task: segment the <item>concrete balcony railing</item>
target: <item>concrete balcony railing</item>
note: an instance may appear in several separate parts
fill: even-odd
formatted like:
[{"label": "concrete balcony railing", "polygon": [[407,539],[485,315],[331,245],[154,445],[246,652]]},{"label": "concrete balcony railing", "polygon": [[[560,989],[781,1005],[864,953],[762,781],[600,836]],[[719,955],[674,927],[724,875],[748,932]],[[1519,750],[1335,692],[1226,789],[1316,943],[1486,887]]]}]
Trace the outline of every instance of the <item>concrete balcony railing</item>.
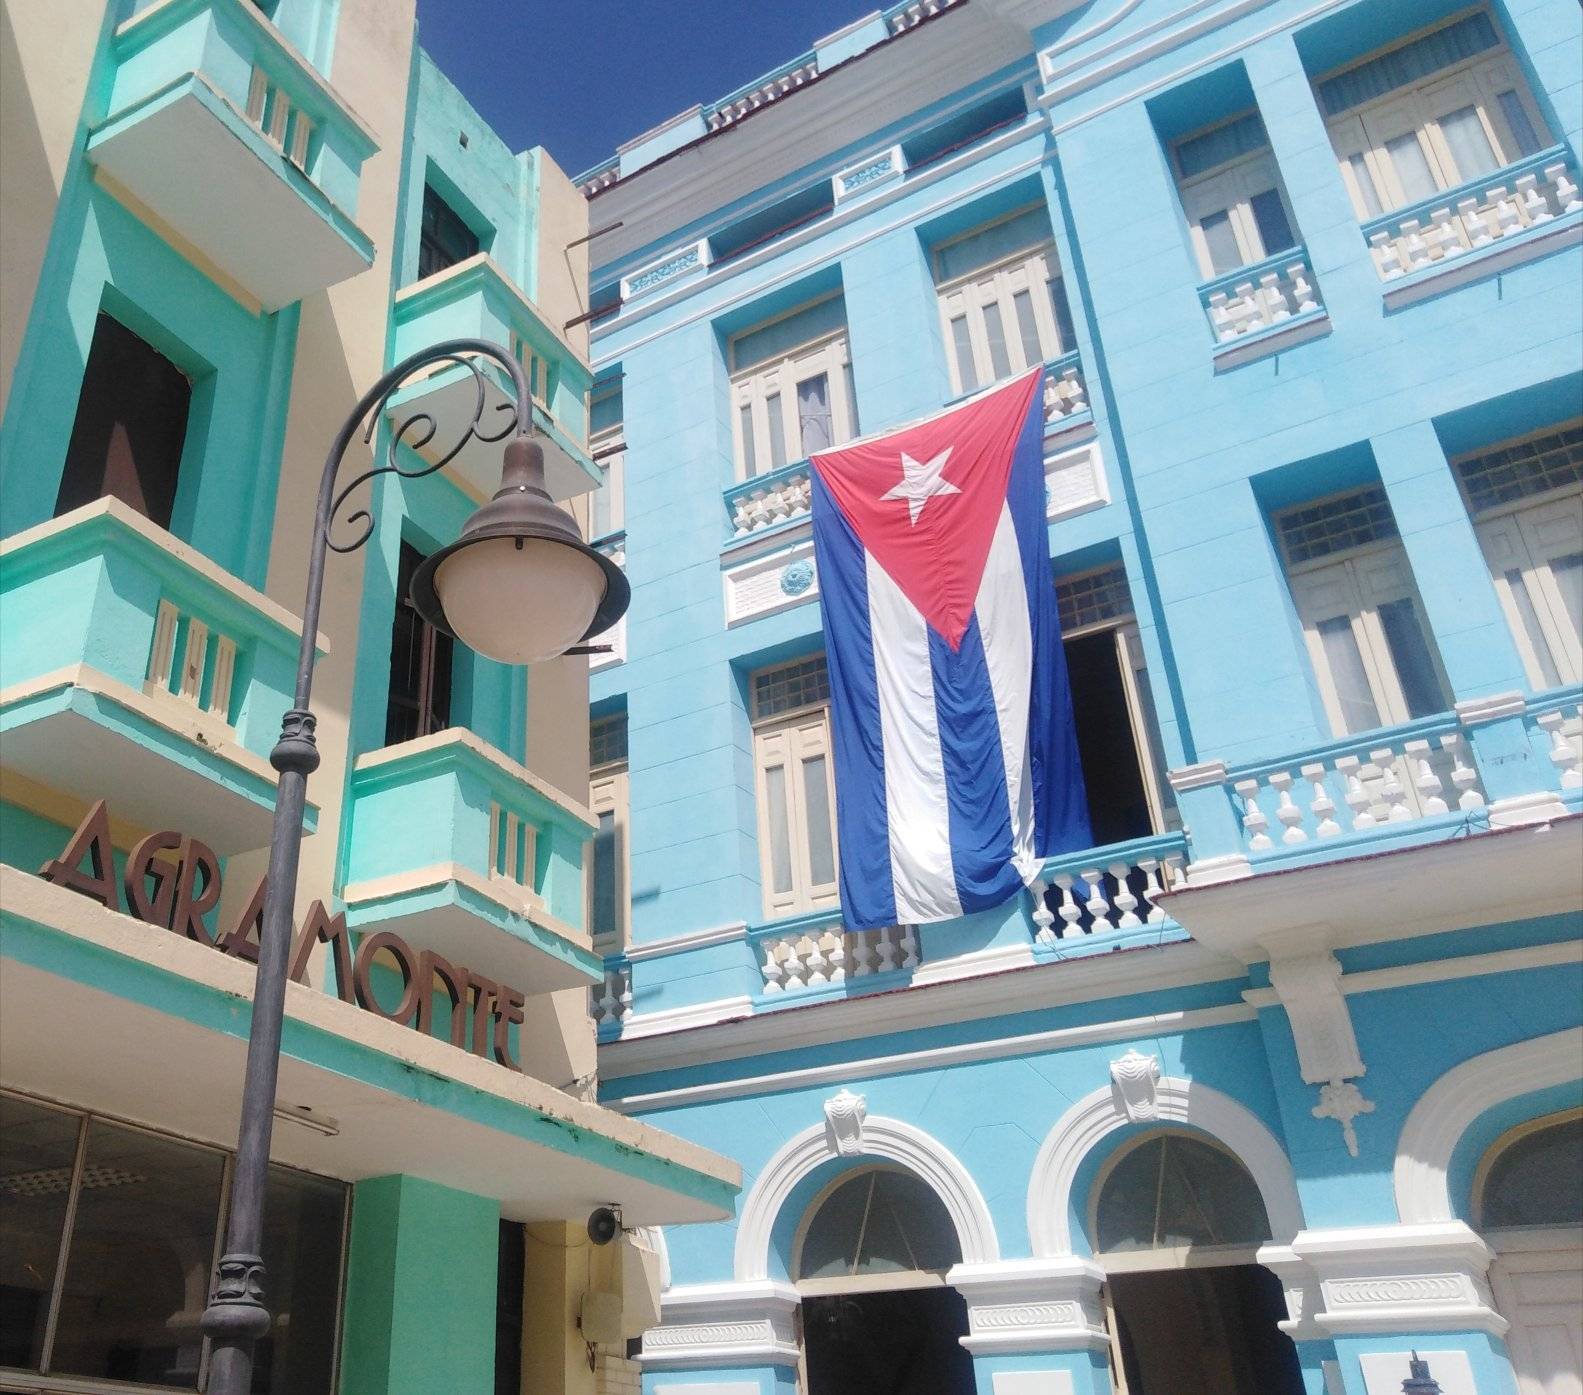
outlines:
[{"label": "concrete balcony railing", "polygon": [[1316,317],[1324,312],[1305,247],[1299,246],[1200,285],[1197,291],[1217,345],[1233,344],[1308,317]]},{"label": "concrete balcony railing", "polygon": [[599,982],[604,967],[583,929],[583,849],[594,828],[590,814],[468,731],[454,728],[358,757],[352,771],[345,900],[348,926],[360,931],[392,930],[410,943],[529,994]]},{"label": "concrete balcony railing", "polygon": [[[533,418],[544,448],[547,486],[553,498],[563,499],[595,489],[602,478],[587,449],[587,402],[593,376],[584,358],[553,328],[540,310],[487,254],[479,254],[397,292],[394,304],[394,361],[398,361],[442,341],[457,338],[481,339],[509,347],[522,364],[533,394]],[[409,432],[405,438],[425,460],[438,460],[463,438],[479,409],[477,380],[466,366],[449,362],[405,386],[390,399],[390,417],[398,424],[420,411],[433,419],[433,433]],[[478,495],[490,497],[500,484],[501,444],[470,437],[455,456],[452,466]],[[481,363],[485,395],[480,423],[483,436],[498,436],[505,409],[512,405],[509,377],[493,363]]]},{"label": "concrete balcony railing", "polygon": [[863,931],[848,931],[841,925],[839,907],[779,922],[750,932],[749,938],[757,955],[763,980],[762,993],[768,996],[790,996],[847,986],[860,980],[911,972],[920,964],[919,942],[912,926],[901,926]]},{"label": "concrete balcony railing", "polygon": [[1055,430],[1092,413],[1079,354],[1075,350],[1047,363],[1043,394],[1046,430]]},{"label": "concrete balcony railing", "polygon": [[142,8],[114,28],[103,118],[88,136],[87,156],[111,185],[122,188],[270,312],[371,267],[374,245],[355,222],[362,163],[379,148],[372,133],[331,86],[248,0],[168,0]]},{"label": "concrete balcony railing", "polygon": [[597,1030],[603,1035],[613,1034],[632,1009],[632,976],[630,963],[623,959],[607,959],[602,980],[589,989],[589,1008]]},{"label": "concrete balcony railing", "polygon": [[1084,938],[1167,924],[1168,918],[1156,899],[1179,880],[1186,857],[1186,841],[1181,833],[1169,833],[1048,859],[1038,880],[1033,881],[1035,944],[1050,947],[1078,942]]},{"label": "concrete balcony railing", "polygon": [[1389,283],[1435,271],[1448,271],[1466,258],[1504,248],[1513,249],[1556,228],[1559,222],[1576,223],[1583,212],[1577,169],[1565,146],[1557,145],[1485,176],[1363,224],[1362,233],[1369,244],[1382,281]]},{"label": "concrete balcony railing", "polygon": [[223,856],[268,844],[276,778],[267,760],[292,696],[301,628],[297,618],[115,499],[102,499],[0,543],[0,724],[6,770],[88,803],[104,798],[112,812],[136,827],[165,829],[172,810],[182,810],[183,829]]},{"label": "concrete balcony railing", "polygon": [[1554,772],[1555,787],[1565,804],[1572,808],[1583,804],[1583,701],[1575,688],[1540,696],[1529,701],[1525,718],[1533,743]]}]

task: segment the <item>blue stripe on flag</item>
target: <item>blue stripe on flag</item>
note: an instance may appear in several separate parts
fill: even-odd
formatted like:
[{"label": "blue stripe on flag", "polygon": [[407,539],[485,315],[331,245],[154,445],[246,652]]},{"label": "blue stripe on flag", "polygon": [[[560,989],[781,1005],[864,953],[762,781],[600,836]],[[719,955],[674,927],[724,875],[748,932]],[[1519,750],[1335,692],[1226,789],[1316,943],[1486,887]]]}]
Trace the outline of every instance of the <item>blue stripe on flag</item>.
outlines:
[{"label": "blue stripe on flag", "polygon": [[821,570],[820,597],[832,699],[831,710],[839,856],[840,897],[845,923],[854,929],[883,927],[896,923],[894,884],[891,864],[883,748],[868,596],[865,550],[816,470],[810,472],[814,500],[813,527],[817,561]]}]

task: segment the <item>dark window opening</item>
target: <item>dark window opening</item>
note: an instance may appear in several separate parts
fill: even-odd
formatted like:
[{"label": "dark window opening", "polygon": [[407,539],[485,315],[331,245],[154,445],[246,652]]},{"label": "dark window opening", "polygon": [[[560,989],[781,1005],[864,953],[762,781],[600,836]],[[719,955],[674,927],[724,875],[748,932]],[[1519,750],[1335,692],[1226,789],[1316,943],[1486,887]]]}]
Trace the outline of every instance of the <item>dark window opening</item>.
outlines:
[{"label": "dark window opening", "polygon": [[503,1220],[499,1222],[495,1337],[494,1395],[519,1395],[521,1384],[525,1279],[525,1227],[522,1223]]},{"label": "dark window opening", "polygon": [[1114,631],[1106,629],[1064,641],[1078,747],[1085,783],[1091,830],[1096,848],[1154,833]]},{"label": "dark window opening", "polygon": [[1027,116],[1027,108],[1021,87],[1016,87],[1000,93],[973,107],[902,141],[908,170],[913,171],[986,138],[993,133],[1022,121]]},{"label": "dark window opening", "polygon": [[419,615],[411,600],[411,578],[424,559],[419,550],[403,540],[398,566],[396,607],[393,628],[385,745],[394,745],[442,730],[450,725],[454,647],[452,639],[432,627]]},{"label": "dark window opening", "polygon": [[974,1389],[973,1360],[958,1340],[968,1332],[965,1298],[953,1288],[934,1287],[884,1292],[849,1293],[803,1298],[801,1312],[809,1395],[957,1395]]},{"label": "dark window opening", "polygon": [[478,253],[480,249],[479,237],[460,215],[456,213],[432,187],[426,185],[423,198],[419,253],[418,278],[422,279],[438,273]]},{"label": "dark window opening", "polygon": [[163,528],[170,528],[191,401],[192,383],[170,360],[103,311],[97,317],[55,507],[56,516],[106,496],[115,497]]}]

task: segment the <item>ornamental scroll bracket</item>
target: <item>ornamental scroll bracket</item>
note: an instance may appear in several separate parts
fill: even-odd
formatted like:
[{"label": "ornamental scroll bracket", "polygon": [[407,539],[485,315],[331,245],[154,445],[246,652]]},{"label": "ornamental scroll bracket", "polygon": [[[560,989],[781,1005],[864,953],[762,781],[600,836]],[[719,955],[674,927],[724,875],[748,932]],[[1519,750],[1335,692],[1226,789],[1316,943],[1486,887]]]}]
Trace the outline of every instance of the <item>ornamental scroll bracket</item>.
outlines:
[{"label": "ornamental scroll bracket", "polygon": [[1157,1089],[1162,1074],[1158,1056],[1143,1054],[1131,1048],[1125,1054],[1110,1063],[1110,1074],[1119,1109],[1131,1123],[1152,1120],[1158,1117]]}]

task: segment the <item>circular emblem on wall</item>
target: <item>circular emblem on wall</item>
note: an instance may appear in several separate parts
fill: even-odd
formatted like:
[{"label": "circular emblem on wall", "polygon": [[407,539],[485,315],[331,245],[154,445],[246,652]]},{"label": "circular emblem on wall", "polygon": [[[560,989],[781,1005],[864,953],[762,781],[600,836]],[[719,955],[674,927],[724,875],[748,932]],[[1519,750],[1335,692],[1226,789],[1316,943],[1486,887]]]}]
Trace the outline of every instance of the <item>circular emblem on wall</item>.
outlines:
[{"label": "circular emblem on wall", "polygon": [[788,596],[799,596],[808,590],[813,583],[814,571],[812,563],[804,558],[788,563],[782,570],[779,577],[780,589]]}]

